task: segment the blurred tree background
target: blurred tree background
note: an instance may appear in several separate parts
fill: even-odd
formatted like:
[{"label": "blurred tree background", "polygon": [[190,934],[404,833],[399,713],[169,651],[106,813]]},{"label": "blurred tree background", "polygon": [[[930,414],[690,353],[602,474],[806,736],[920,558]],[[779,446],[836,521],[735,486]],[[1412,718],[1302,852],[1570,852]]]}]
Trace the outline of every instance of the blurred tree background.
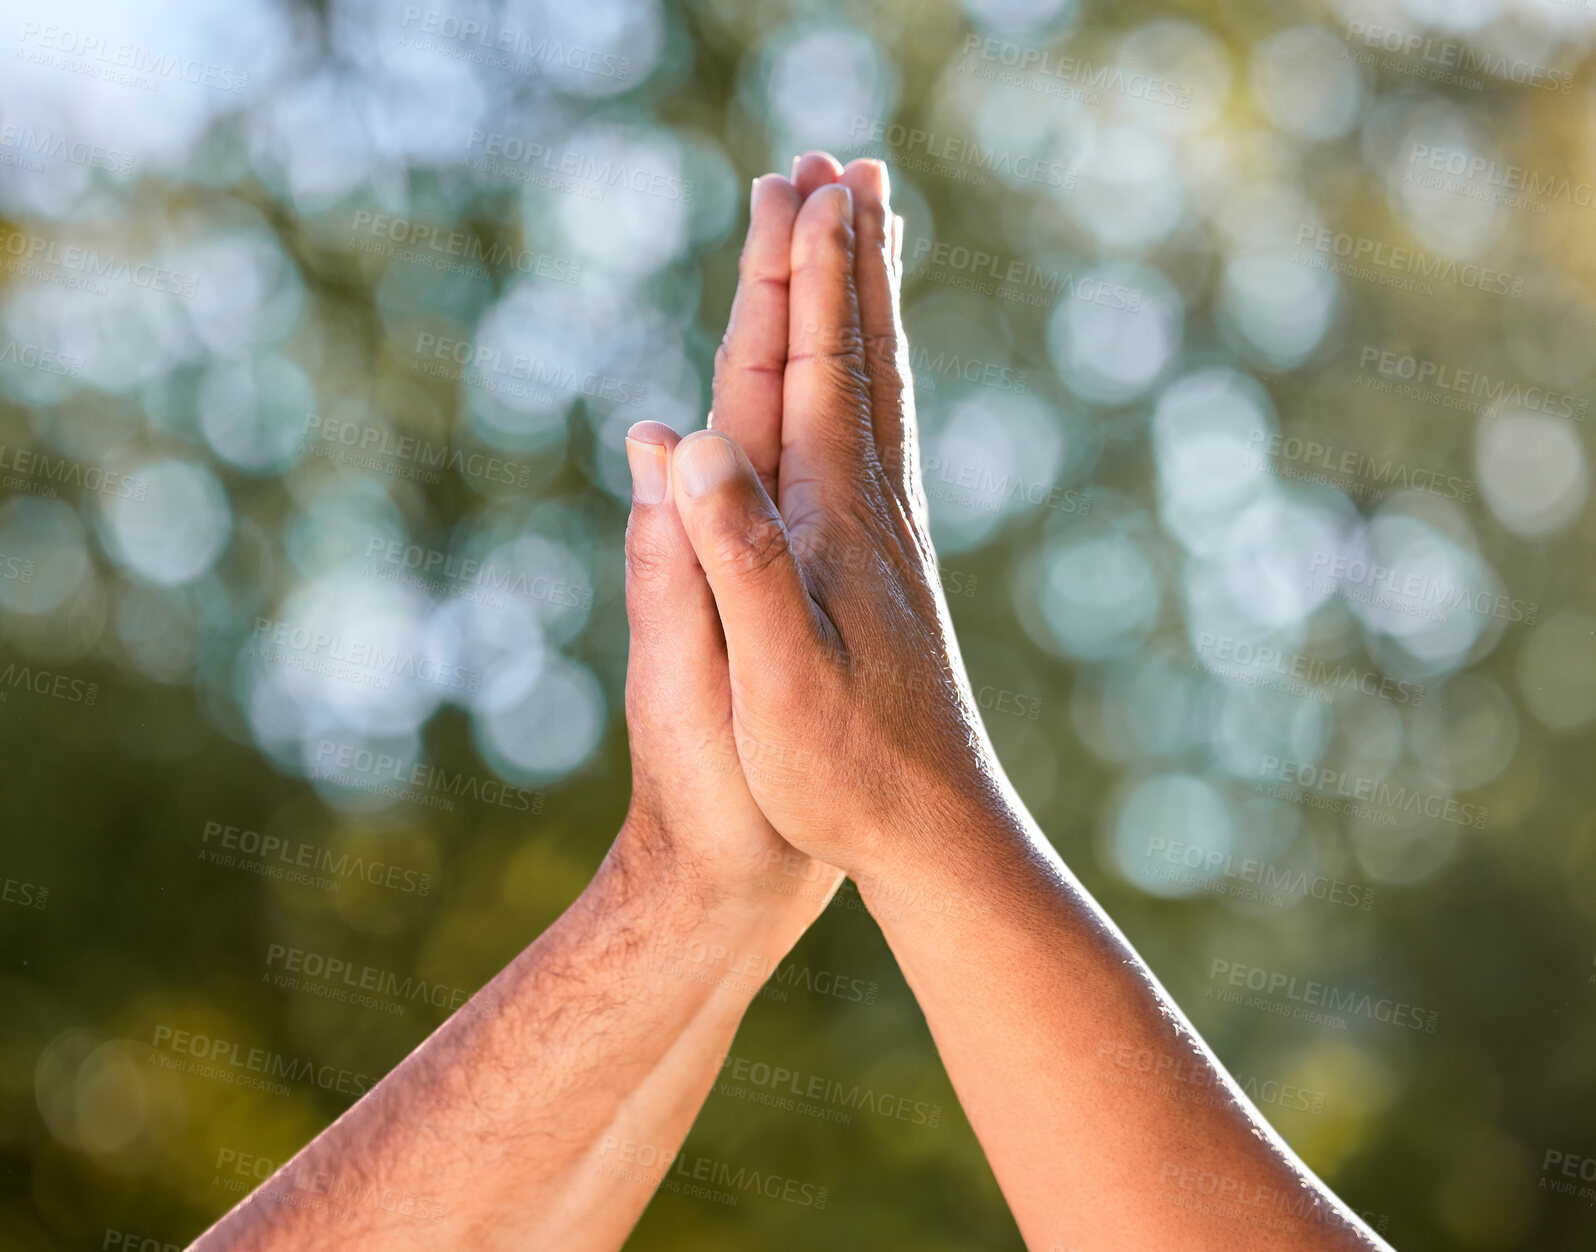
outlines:
[{"label": "blurred tree background", "polygon": [[[1596,834],[1589,765],[1596,696],[1588,398],[1596,392],[1596,184],[1589,6],[1545,0],[1085,3],[1074,0],[420,0],[19,2],[0,26],[0,760],[0,1246],[29,1250],[183,1245],[351,1103],[575,898],[626,809],[623,431],[642,417],[701,426],[754,176],[811,147],[886,159],[905,227],[906,309],[942,577],[992,737],[1035,815],[1288,1142],[1400,1249],[1596,1247]],[[638,1249],[1021,1247],[902,978],[848,887],[752,1008],[687,1150],[807,1183],[815,1203],[660,1194],[632,1240]],[[777,1071],[824,1080],[828,1098],[799,1110]],[[1138,1057],[1103,1057],[1127,1081],[1142,1081]]]}]

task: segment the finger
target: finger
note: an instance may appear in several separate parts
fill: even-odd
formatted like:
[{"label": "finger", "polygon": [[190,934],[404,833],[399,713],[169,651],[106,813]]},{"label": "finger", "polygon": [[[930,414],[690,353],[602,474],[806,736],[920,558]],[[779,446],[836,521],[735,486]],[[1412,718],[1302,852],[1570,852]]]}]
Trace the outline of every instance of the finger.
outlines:
[{"label": "finger", "polygon": [[788,355],[783,408],[780,501],[782,514],[795,529],[817,522],[841,496],[852,496],[873,468],[875,457],[869,410],[869,382],[865,369],[855,283],[854,236],[852,195],[845,183],[816,190],[802,205],[793,230]]},{"label": "finger", "polygon": [[717,432],[703,431],[686,437],[673,453],[671,479],[675,504],[690,542],[712,590],[725,635],[733,690],[759,691],[793,663],[812,662],[814,656],[801,645],[822,638],[819,612],[810,595],[784,523],[738,444]]},{"label": "finger", "polygon": [[722,430],[743,446],[768,493],[775,494],[781,446],[782,393],[787,350],[791,234],[801,201],[792,183],[773,173],[755,180],[751,196],[749,229],[739,264],[739,283],[725,337],[716,355],[710,428]]},{"label": "finger", "polygon": [[820,151],[810,151],[794,159],[791,180],[797,189],[801,199],[806,199],[821,187],[837,182],[843,171],[842,167],[830,154]]},{"label": "finger", "polygon": [[627,718],[635,737],[657,726],[714,726],[730,716],[729,686],[706,679],[726,672],[725,647],[713,596],[676,509],[670,483],[670,458],[680,436],[660,422],[640,422],[627,433],[626,450],[633,480],[633,506],[626,533],[626,600],[630,634],[626,695]]},{"label": "finger", "polygon": [[877,456],[900,498],[908,502],[906,432],[913,429],[913,400],[893,257],[893,219],[888,207],[890,181],[886,165],[878,160],[862,159],[850,162],[840,179],[852,191],[856,248],[855,275],[866,372],[869,378],[871,419]]}]

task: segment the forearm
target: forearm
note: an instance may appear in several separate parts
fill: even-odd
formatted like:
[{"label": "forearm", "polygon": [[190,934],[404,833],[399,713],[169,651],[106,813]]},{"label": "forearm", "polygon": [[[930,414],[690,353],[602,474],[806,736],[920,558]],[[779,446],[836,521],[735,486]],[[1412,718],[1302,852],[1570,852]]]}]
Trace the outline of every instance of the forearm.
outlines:
[{"label": "forearm", "polygon": [[[860,887],[922,1007],[945,1065],[1030,1248],[1076,1252],[1233,1249],[1351,1250],[1384,1247],[1295,1158],[1247,1103],[1134,952],[1026,818],[981,808],[939,832],[940,851],[866,877]],[[1160,1058],[1146,1082],[1128,1083],[1115,1059],[1127,1055]]]},{"label": "forearm", "polygon": [[[590,886],[562,917],[369,1093],[204,1236],[197,1249],[505,1248],[613,1249],[622,1245],[706,1097],[742,1014],[765,975],[802,932],[802,921],[785,912],[712,899],[654,841],[625,829]],[[690,955],[708,952],[740,953],[735,977]]]}]

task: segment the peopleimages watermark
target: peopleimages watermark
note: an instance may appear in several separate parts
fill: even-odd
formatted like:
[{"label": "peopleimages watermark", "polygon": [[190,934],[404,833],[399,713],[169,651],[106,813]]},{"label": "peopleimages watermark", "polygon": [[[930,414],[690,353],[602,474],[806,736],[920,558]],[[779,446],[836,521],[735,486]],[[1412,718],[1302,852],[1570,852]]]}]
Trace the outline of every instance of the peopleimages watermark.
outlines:
[{"label": "peopleimages watermark", "polygon": [[1407,170],[1403,178],[1404,184],[1543,216],[1548,213],[1548,201],[1557,200],[1580,208],[1596,208],[1596,188],[1588,183],[1575,184],[1568,176],[1545,174],[1520,166],[1498,164],[1495,160],[1467,149],[1446,148],[1415,142],[1411,146]]},{"label": "peopleimages watermark", "polygon": [[1432,620],[1444,620],[1453,609],[1460,609],[1514,623],[1536,624],[1540,604],[1414,572],[1403,576],[1400,570],[1354,557],[1322,551],[1312,554],[1309,589],[1319,592],[1339,591],[1350,600]]},{"label": "peopleimages watermark", "polygon": [[407,6],[403,14],[401,45],[507,70],[538,77],[544,68],[553,65],[623,82],[630,79],[633,68],[631,58],[528,34],[512,27],[494,26],[473,18],[462,18],[451,12]]},{"label": "peopleimages watermark", "polygon": [[1349,1018],[1361,1017],[1369,1021],[1428,1034],[1436,1033],[1440,1012],[1352,989],[1217,958],[1211,962],[1207,998],[1214,998],[1302,1021],[1346,1031]]},{"label": "peopleimages watermark", "polygon": [[1544,1154],[1539,1189],[1584,1200],[1588,1203],[1596,1204],[1596,1156],[1577,1154],[1549,1147]]},{"label": "peopleimages watermark", "polygon": [[1005,687],[997,687],[989,684],[982,686],[975,691],[976,702],[981,709],[1035,722],[1041,717],[1042,698],[1034,694],[1014,691]]},{"label": "peopleimages watermark", "polygon": [[[1181,1162],[1165,1162],[1161,1168],[1159,1203],[1225,1220],[1234,1225],[1284,1233],[1298,1232],[1305,1226],[1354,1231],[1360,1228],[1337,1204],[1302,1186],[1282,1188],[1200,1168]],[[1384,1233],[1388,1219],[1382,1215],[1359,1213],[1358,1218]]]},{"label": "peopleimages watermark", "polygon": [[546,795],[493,778],[482,778],[460,771],[452,771],[422,761],[324,739],[318,742],[311,776],[349,788],[409,799],[452,811],[454,799],[467,799],[521,813],[542,814]]},{"label": "peopleimages watermark", "polygon": [[329,849],[315,844],[207,820],[202,829],[199,860],[220,866],[243,869],[267,877],[338,893],[346,880],[355,879],[404,894],[429,895],[433,884],[433,875],[383,860]]},{"label": "peopleimages watermark", "polygon": [[[274,942],[268,946],[263,980],[282,990],[299,990],[322,998],[402,1016],[408,1004],[421,1003],[450,1014],[472,1000],[473,991],[396,973],[347,959]],[[477,1016],[492,1012],[492,1003],[474,1002],[469,1011]]]},{"label": "peopleimages watermark", "polygon": [[442,230],[434,225],[362,209],[355,211],[350,228],[352,233],[367,235],[369,239],[347,239],[346,248],[453,273],[512,270],[521,274],[572,284],[580,282],[583,262],[569,257],[501,243],[486,244],[476,233],[458,230]]},{"label": "peopleimages watermark", "polygon": [[887,154],[888,163],[901,169],[935,175],[983,187],[988,185],[987,173],[1057,189],[1074,189],[1078,178],[1078,170],[1025,152],[1016,153],[1004,148],[984,149],[973,140],[855,115],[850,135],[857,143],[867,138]]},{"label": "peopleimages watermark", "polygon": [[[1425,401],[1477,415],[1491,411],[1522,410],[1584,422],[1590,405],[1587,399],[1489,375],[1485,371],[1466,368],[1366,345],[1360,351],[1358,386]],[[1470,497],[1474,485],[1468,482]]]},{"label": "peopleimages watermark", "polygon": [[1157,879],[1275,907],[1293,904],[1309,898],[1355,910],[1368,911],[1374,907],[1376,888],[1334,877],[1286,867],[1254,857],[1238,857],[1227,852],[1159,837],[1150,837],[1145,855],[1153,864],[1149,867]]},{"label": "peopleimages watermark", "polygon": [[1243,468],[1268,472],[1282,478],[1334,487],[1347,494],[1364,497],[1372,501],[1382,499],[1392,489],[1415,490],[1466,503],[1473,501],[1477,487],[1473,480],[1442,474],[1430,468],[1411,466],[1395,460],[1383,460],[1352,449],[1342,448],[1313,436],[1287,435],[1253,427],[1242,455]]},{"label": "peopleimages watermark", "polygon": [[[908,363],[915,391],[934,392],[942,379],[955,379],[1007,393],[1025,394],[1028,387],[1028,372],[999,362],[989,362],[941,349],[932,352],[918,337],[908,348]],[[859,340],[868,358],[901,365],[902,339],[895,334],[864,334]],[[793,344],[820,344],[827,349],[835,342],[836,330],[807,319],[794,333]]]},{"label": "peopleimages watermark", "polygon": [[[1097,1057],[1111,1065],[1108,1081],[1145,1092],[1162,1086],[1183,1102],[1220,1107],[1233,1104],[1233,1097],[1222,1073],[1214,1066],[1192,1054],[1177,1055],[1122,1041],[1104,1039],[1098,1047]],[[1232,1075],[1231,1079],[1255,1104],[1320,1115],[1326,1106],[1325,1093],[1278,1080]]]},{"label": "peopleimages watermark", "polygon": [[[1441,39],[1360,21],[1348,21],[1346,38],[1376,52],[1349,51],[1348,55],[1361,63],[1424,77],[1438,83],[1481,90],[1483,81],[1466,75],[1482,75],[1559,94],[1570,94],[1574,79],[1568,71],[1551,68],[1451,39]],[[1396,55],[1380,57],[1379,52]]]},{"label": "peopleimages watermark", "polygon": [[917,272],[928,281],[1037,308],[1049,307],[1059,298],[1072,298],[1114,310],[1139,312],[1145,296],[1139,289],[1088,274],[1083,277],[1024,259],[1009,258],[982,249],[917,237],[910,248],[911,259],[928,263]]},{"label": "peopleimages watermark", "polygon": [[16,581],[26,583],[32,582],[36,567],[35,562],[31,559],[10,555],[0,552],[0,581]]},{"label": "peopleimages watermark", "polygon": [[291,668],[301,669],[361,685],[389,689],[395,679],[408,680],[453,690],[476,692],[481,688],[481,670],[442,662],[416,652],[396,648],[389,650],[380,645],[277,619],[257,618],[251,640],[243,654]]},{"label": "peopleimages watermark", "polygon": [[347,1095],[363,1095],[375,1082],[371,1076],[258,1047],[248,1047],[222,1038],[161,1024],[155,1027],[150,1062],[180,1071],[278,1095],[291,1095],[291,1090],[281,1079]]},{"label": "peopleimages watermark", "polygon": [[12,661],[6,663],[0,671],[0,701],[8,700],[11,691],[21,691],[85,707],[92,707],[97,703],[98,684],[71,675]]},{"label": "peopleimages watermark", "polygon": [[[865,544],[827,543],[824,549],[827,564],[837,570],[860,571],[875,569],[881,558],[880,550],[876,546]],[[975,598],[981,576],[966,571],[952,570],[938,565],[937,574],[946,595],[951,598]]]},{"label": "peopleimages watermark", "polygon": [[106,1228],[100,1249],[112,1252],[184,1252],[184,1249],[174,1243],[164,1242],[157,1238],[133,1232]]},{"label": "peopleimages watermark", "polygon": [[[846,911],[867,912],[887,921],[902,918],[906,910],[979,921],[989,920],[993,913],[992,901],[929,887],[918,881],[898,881],[867,875],[857,880],[846,878],[833,892],[830,884],[832,869],[793,850],[768,854],[765,874],[760,881],[759,888],[794,897],[816,900],[831,892],[830,906]],[[870,891],[873,907],[865,902],[862,892]]]},{"label": "peopleimages watermark", "polygon": [[580,373],[568,364],[549,362],[520,354],[508,359],[501,348],[419,332],[410,369],[428,376],[458,380],[481,389],[555,405],[567,396],[583,395],[589,399],[601,399],[619,406],[639,406],[647,395],[646,383],[590,372]]},{"label": "peopleimages watermark", "polygon": [[561,149],[503,133],[472,129],[466,147],[469,167],[479,172],[557,190],[595,200],[603,200],[608,190],[621,189],[660,199],[692,205],[696,195],[695,183],[676,174],[659,172],[612,156],[596,157],[586,153]]},{"label": "peopleimages watermark", "polygon": [[379,470],[392,476],[428,483],[441,483],[440,468],[451,468],[462,476],[507,486],[526,487],[531,481],[531,466],[489,453],[465,449],[407,435],[397,435],[386,427],[312,414],[299,450],[349,467]]},{"label": "peopleimages watermark", "polygon": [[16,56],[30,63],[61,69],[88,77],[154,92],[163,81],[178,81],[232,93],[242,93],[248,85],[249,74],[230,67],[156,51],[145,45],[129,43],[54,25],[24,21],[20,42],[25,46]]},{"label": "peopleimages watermark", "polygon": [[1166,79],[1025,46],[972,32],[965,36],[961,50],[960,70],[975,77],[1095,105],[1102,102],[1105,93],[1112,92],[1128,98],[1181,109],[1189,109],[1193,88]]},{"label": "peopleimages watermark", "polygon": [[720,1095],[839,1124],[852,1124],[853,1114],[859,1112],[933,1129],[941,1126],[942,1106],[885,1091],[878,1092],[871,1086],[840,1081],[778,1064],[728,1054],[721,1060],[721,1076],[714,1089]]},{"label": "peopleimages watermark", "polygon": [[75,486],[106,498],[144,501],[147,497],[149,481],[95,465],[88,465],[65,456],[54,456],[31,449],[11,447],[0,442],[0,487],[54,497],[61,486]]},{"label": "peopleimages watermark", "polygon": [[940,349],[933,351],[918,340],[909,346],[909,362],[915,391],[934,395],[944,380],[954,379],[1008,393],[1025,394],[1028,387],[1028,372],[1000,362],[991,362]]},{"label": "peopleimages watermark", "polygon": [[48,887],[0,874],[0,902],[41,911],[46,908],[49,895]]},{"label": "peopleimages watermark", "polygon": [[667,976],[783,1002],[787,1000],[789,990],[804,990],[821,997],[869,1006],[878,1003],[879,982],[828,970],[819,970],[794,962],[782,967],[767,954],[753,950],[743,951],[680,936],[656,939],[651,949],[651,969]]},{"label": "peopleimages watermark", "polygon": [[[446,1205],[434,1199],[364,1178],[335,1177],[324,1170],[294,1169],[277,1177],[281,1162],[242,1149],[223,1147],[218,1150],[212,1187],[239,1195],[254,1191],[253,1206],[277,1204],[335,1215],[352,1216],[365,1209],[379,1209],[388,1214],[421,1222],[440,1221],[446,1214]],[[275,1179],[270,1186],[256,1187],[260,1183]]]},{"label": "peopleimages watermark", "polygon": [[996,470],[988,465],[950,462],[946,457],[927,455],[923,463],[923,485],[928,499],[953,504],[983,512],[998,513],[1005,501],[1019,500],[1032,505],[1041,505],[1055,512],[1085,516],[1091,511],[1091,497],[1085,492],[1039,480],[1027,480],[1020,475]]},{"label": "peopleimages watermark", "polygon": [[1468,828],[1485,829],[1490,809],[1471,803],[1460,802],[1451,796],[1430,792],[1265,754],[1260,761],[1259,777],[1271,780],[1273,785],[1258,782],[1255,792],[1326,811],[1349,814],[1382,825],[1395,825],[1398,816],[1421,816]]},{"label": "peopleimages watermark", "polygon": [[949,597],[974,598],[979,584],[979,575],[962,571],[950,570],[939,567],[937,572],[945,594]]},{"label": "peopleimages watermark", "polygon": [[737,1205],[743,1195],[751,1194],[821,1211],[827,1207],[831,1188],[770,1172],[689,1153],[686,1145],[676,1151],[607,1133],[602,1137],[597,1168],[608,1176],[651,1188],[711,1200],[731,1206]]},{"label": "peopleimages watermark", "polygon": [[0,164],[13,165],[36,172],[42,171],[45,159],[126,175],[134,170],[137,161],[132,153],[83,140],[74,139],[49,131],[39,131],[14,122],[0,125]]},{"label": "peopleimages watermark", "polygon": [[0,257],[10,258],[3,263],[6,272],[56,285],[85,290],[93,294],[108,294],[110,281],[124,282],[136,287],[192,298],[197,294],[199,277],[147,262],[140,262],[75,244],[66,244],[23,230],[0,227]]},{"label": "peopleimages watermark", "polygon": [[1308,248],[1292,254],[1296,263],[1428,295],[1435,294],[1436,289],[1427,279],[1489,294],[1521,299],[1526,282],[1525,277],[1428,253],[1419,248],[1391,244],[1304,222],[1299,226],[1295,242]]},{"label": "peopleimages watermark", "polygon": [[[1199,666],[1227,680],[1251,686],[1269,686],[1328,703],[1336,690],[1352,691],[1402,705],[1419,706],[1426,689],[1425,685],[1399,680],[1353,665],[1327,661],[1300,653],[1287,653],[1269,645],[1204,632],[1199,635],[1196,651]],[[1275,678],[1294,680],[1276,684]]]},{"label": "peopleimages watermark", "polygon": [[587,610],[593,606],[594,594],[591,588],[567,583],[563,580],[472,558],[466,558],[375,534],[368,539],[366,550],[367,565],[363,567],[361,576],[413,586],[449,598],[477,599],[493,608],[504,604],[500,594]]},{"label": "peopleimages watermark", "polygon": [[61,377],[82,378],[86,368],[82,358],[63,355],[58,350],[12,339],[0,340],[0,367],[18,367]]}]

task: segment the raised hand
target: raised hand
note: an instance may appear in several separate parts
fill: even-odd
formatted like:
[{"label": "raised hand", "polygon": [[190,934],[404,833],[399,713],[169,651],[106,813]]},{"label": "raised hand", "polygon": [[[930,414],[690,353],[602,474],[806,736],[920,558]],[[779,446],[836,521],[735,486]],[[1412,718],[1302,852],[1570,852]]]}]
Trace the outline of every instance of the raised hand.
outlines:
[{"label": "raised hand", "polygon": [[[899,305],[901,226],[888,211],[885,169],[858,161],[840,173],[827,157],[801,162],[797,181],[818,183],[798,211],[791,235],[786,356],[778,437],[768,405],[758,420],[688,436],[672,454],[674,501],[725,626],[736,747],[753,797],[781,836],[801,851],[853,874],[919,1002],[961,1101],[1030,1248],[1086,1252],[1226,1252],[1238,1246],[1275,1252],[1364,1252],[1384,1246],[1301,1165],[1230,1081],[1108,917],[1082,889],[1007,785],[976,713],[939,586],[926,523]],[[773,336],[748,355],[744,389],[772,394],[778,354]],[[1122,1084],[1104,1057],[1158,1057],[1156,1076],[1139,1088]],[[760,302],[779,301],[782,269],[776,248],[758,249]],[[1195,1204],[1207,1181],[1241,1205]]]},{"label": "raised hand", "polygon": [[[644,832],[660,857],[677,858],[710,892],[779,907],[759,885],[772,866],[795,855],[753,799],[737,756],[726,642],[709,584],[678,516],[671,464],[679,436],[659,422],[640,422],[627,435],[627,454],[633,477],[633,508],[626,539],[628,617],[631,629],[626,705],[633,769],[633,797],[627,825]],[[781,380],[788,334],[787,268],[800,193],[793,183],[774,173],[754,182],[738,292],[716,364],[712,421],[767,457],[770,483],[774,487],[783,403]],[[788,947],[819,911],[842,876],[834,870],[805,865],[805,876],[824,886],[785,906],[793,914],[783,932]]]},{"label": "raised hand", "polygon": [[[775,894],[761,884],[774,862],[799,857],[775,832],[753,800],[737,762],[725,646],[711,591],[676,514],[670,467],[676,436],[658,423],[640,423],[627,442],[636,498],[627,537],[627,607],[632,630],[626,698],[634,771],[633,797],[624,825],[591,884],[561,917],[361,1100],[223,1218],[195,1246],[209,1252],[469,1248],[611,1252],[620,1247],[672,1162],[713,1083],[744,1011],[770,972],[824,905],[841,874],[828,866],[805,866],[806,891]],[[786,304],[744,282],[716,378],[723,413],[754,428],[780,430],[779,389],[749,390],[733,364],[786,335]],[[799,191],[774,175],[755,188],[748,252],[786,256]]]},{"label": "raised hand", "polygon": [[[745,252],[744,284],[771,313],[736,352],[729,346],[713,430],[687,436],[673,453],[675,505],[715,596],[726,637],[737,748],[753,796],[786,841],[860,878],[895,872],[915,833],[972,807],[1004,807],[1008,793],[979,720],[950,626],[928,534],[900,304],[902,223],[888,209],[888,173],[879,161],[856,161],[840,171],[830,159],[811,155],[796,168],[800,191],[814,183],[791,228],[790,260],[771,236]],[[720,400],[771,399],[780,383],[781,407],[749,403],[750,418]],[[789,306],[784,343],[774,335],[780,305]]]}]

